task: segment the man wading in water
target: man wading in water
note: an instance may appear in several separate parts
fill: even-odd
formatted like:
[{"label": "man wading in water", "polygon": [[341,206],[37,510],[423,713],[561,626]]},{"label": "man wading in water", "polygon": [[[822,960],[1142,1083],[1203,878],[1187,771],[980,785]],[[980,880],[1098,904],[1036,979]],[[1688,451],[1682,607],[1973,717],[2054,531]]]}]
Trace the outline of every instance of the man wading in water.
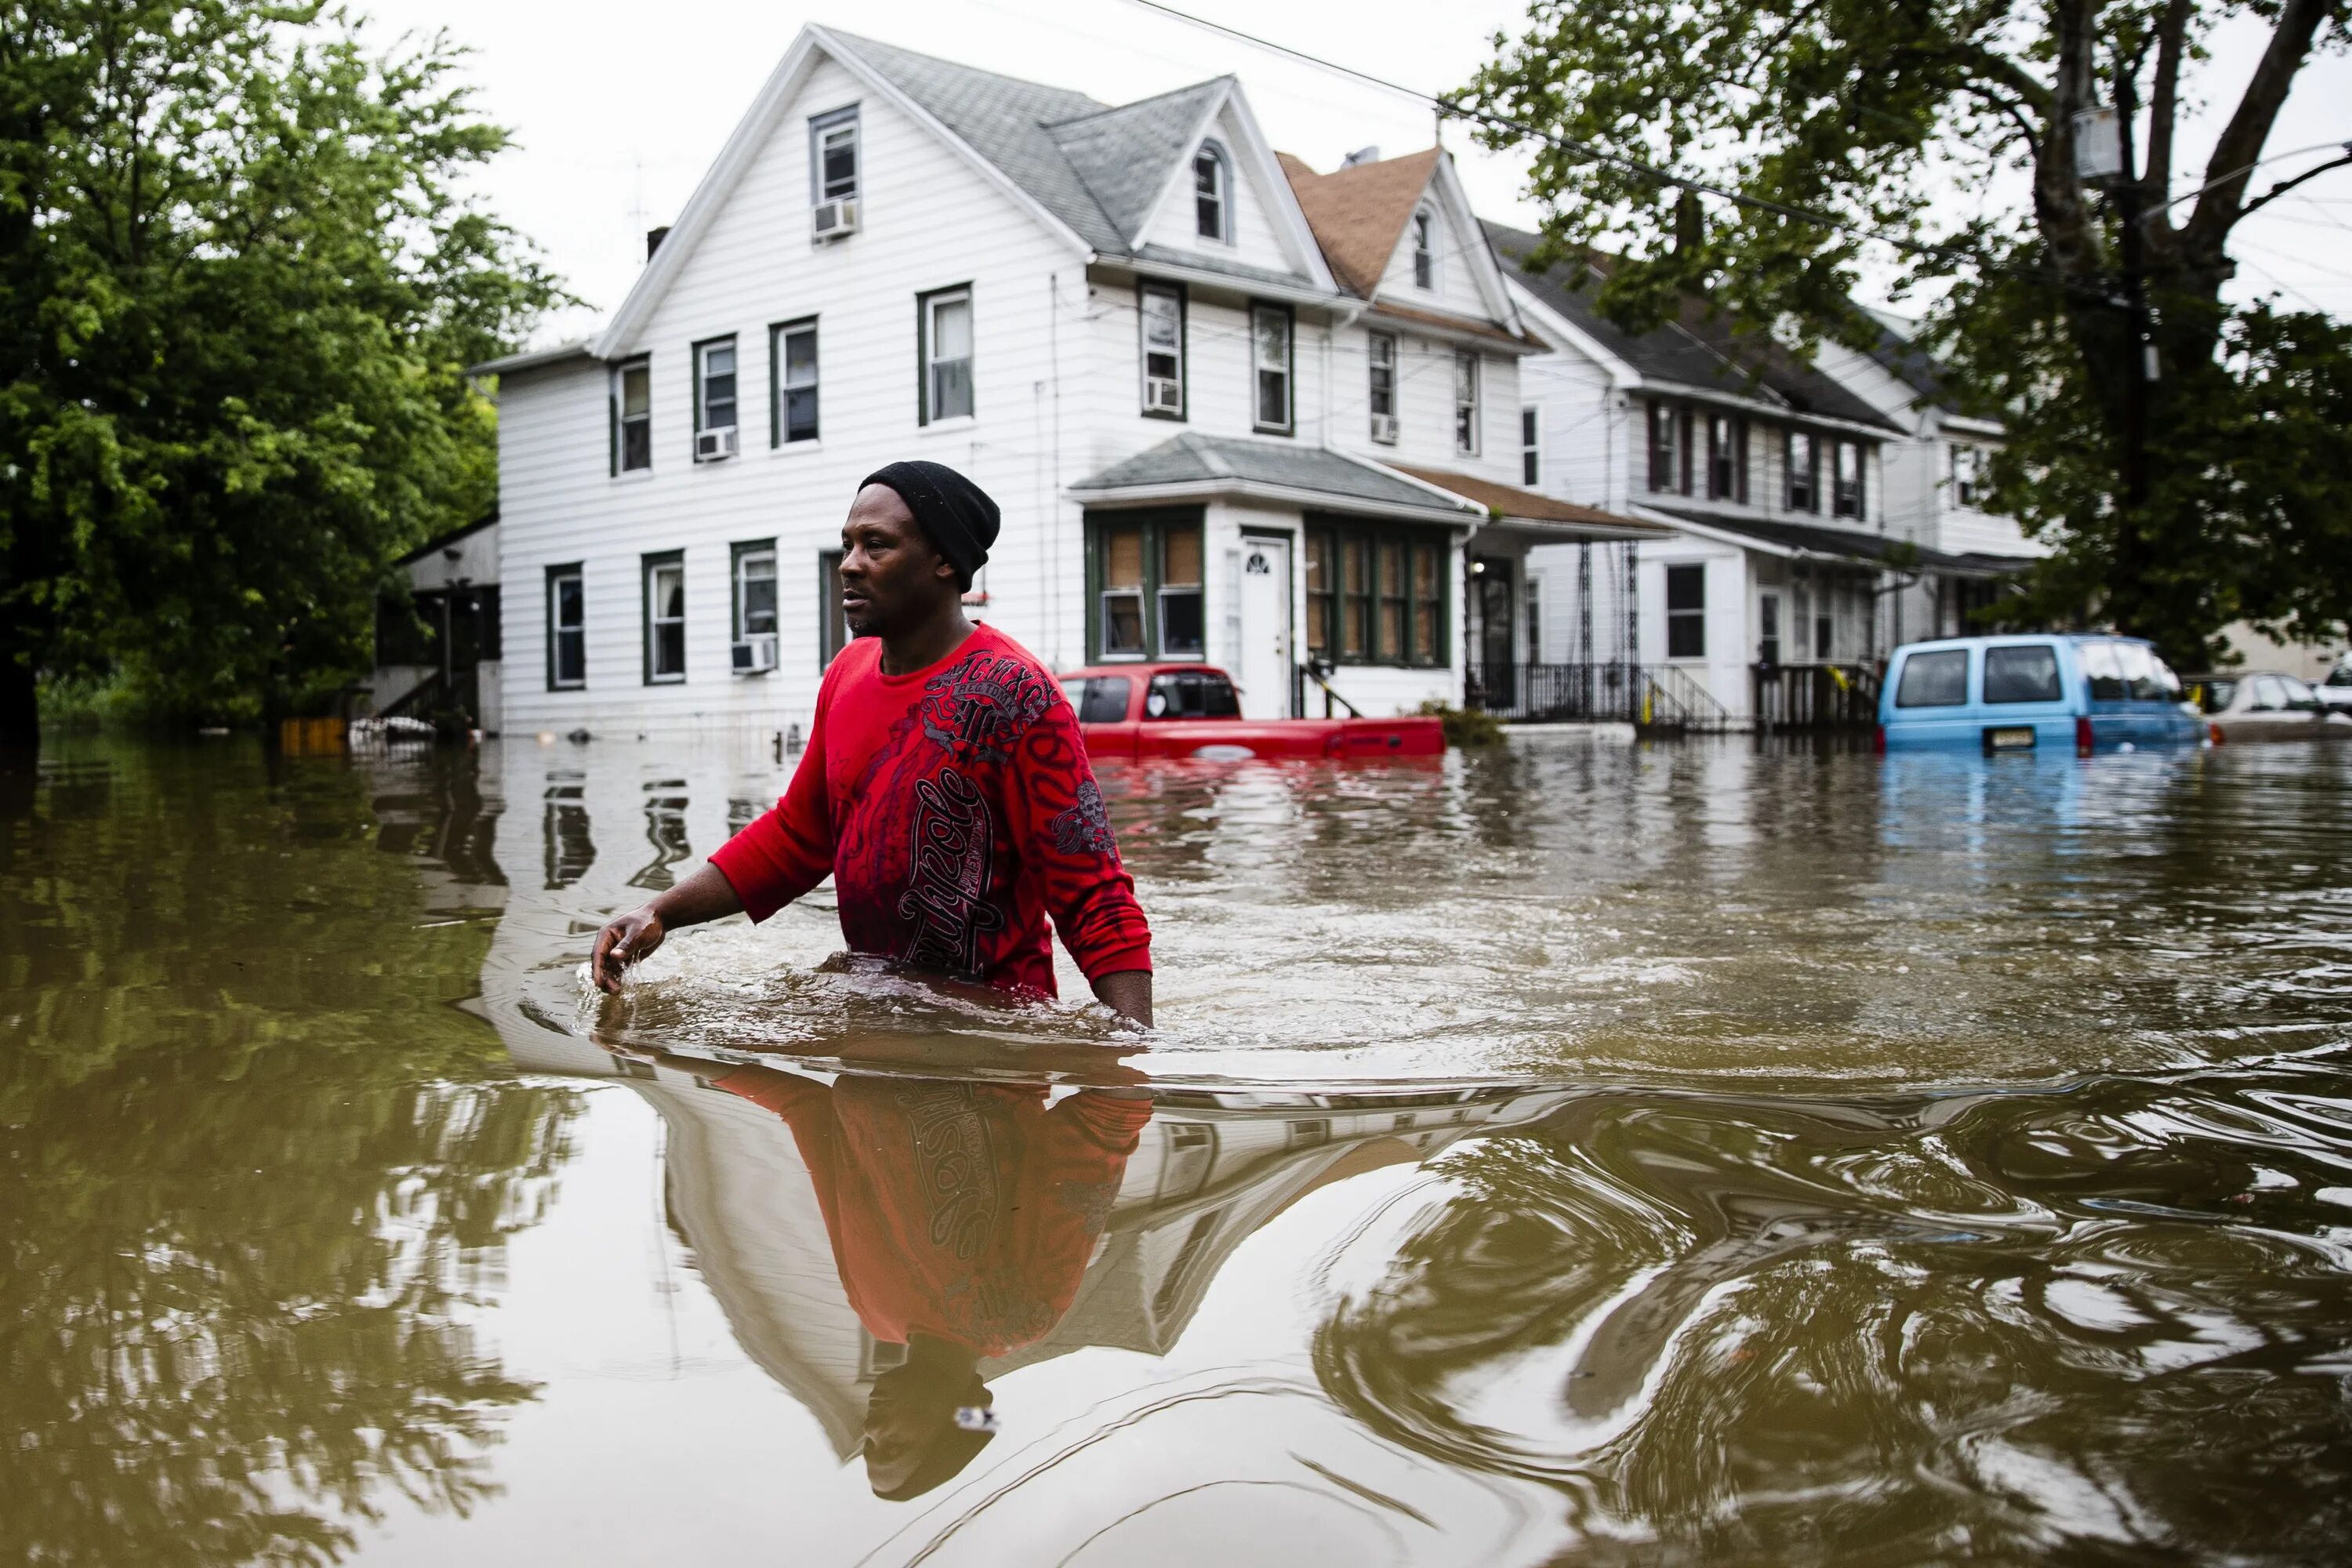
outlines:
[{"label": "man wading in water", "polygon": [[933,462],[892,463],[864,481],[843,528],[842,594],[852,640],[824,675],[809,745],[782,800],[724,845],[686,881],[604,925],[594,942],[590,971],[600,989],[618,993],[624,967],[652,953],[670,931],[744,910],[761,921],[832,874],[848,949],[900,962],[909,968],[1023,994],[1055,994],[1047,915],[1102,1002],[1135,1025],[1152,1023],[1150,931],[1118,855],[1074,714],[1052,674],[1008,637],[966,619],[960,602],[999,531],[997,505],[961,473]]}]

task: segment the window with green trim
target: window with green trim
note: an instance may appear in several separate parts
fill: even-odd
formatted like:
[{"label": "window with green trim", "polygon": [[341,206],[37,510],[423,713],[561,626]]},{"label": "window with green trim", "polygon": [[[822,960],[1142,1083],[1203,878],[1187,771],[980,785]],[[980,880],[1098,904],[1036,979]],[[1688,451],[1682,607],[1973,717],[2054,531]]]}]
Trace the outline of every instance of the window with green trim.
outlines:
[{"label": "window with green trim", "polygon": [[1173,510],[1100,514],[1087,520],[1089,600],[1088,636],[1090,659],[1200,658],[1204,652],[1202,512],[1196,508]]},{"label": "window with green trim", "polygon": [[1307,610],[1307,646],[1310,655],[1338,663],[1437,667],[1450,664],[1446,593],[1453,546],[1445,531],[1403,525],[1326,520],[1308,523],[1303,542]]}]

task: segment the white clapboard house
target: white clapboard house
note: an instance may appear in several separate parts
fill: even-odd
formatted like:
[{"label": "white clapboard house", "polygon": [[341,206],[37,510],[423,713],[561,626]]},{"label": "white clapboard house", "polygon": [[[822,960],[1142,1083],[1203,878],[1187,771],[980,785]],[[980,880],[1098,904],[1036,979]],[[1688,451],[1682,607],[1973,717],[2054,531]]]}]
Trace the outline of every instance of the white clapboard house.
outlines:
[{"label": "white clapboard house", "polygon": [[[1004,531],[971,595],[974,609],[1061,669],[1097,660],[1202,658],[1233,668],[1253,717],[1299,712],[1314,692],[1297,667],[1328,658],[1339,693],[1373,714],[1461,697],[1472,557],[1515,561],[1541,542],[1643,531],[1520,489],[1519,362],[1534,343],[1446,156],[1360,162],[1326,177],[1276,157],[1232,77],[1117,107],[812,25],[799,36],[601,334],[480,368],[499,378],[507,729],[520,731],[803,725],[843,633],[833,580],[839,525],[861,478],[893,458],[930,458],[967,471],[1003,506]],[[1348,262],[1335,269],[1318,226]]]},{"label": "white clapboard house", "polygon": [[[1897,642],[1937,634],[2021,564],[2015,526],[1975,510],[1973,491],[1954,491],[1928,474],[1956,437],[1973,442],[1985,433],[1921,399],[1924,363],[1893,341],[1882,358],[1837,353],[1804,358],[1765,334],[1735,331],[1727,320],[1696,300],[1654,331],[1626,332],[1594,310],[1590,278],[1527,265],[1537,237],[1487,223],[1527,325],[1551,348],[1522,364],[1531,485],[1673,528],[1668,542],[1642,546],[1628,575],[1624,556],[1541,549],[1528,562],[1544,659],[1629,658],[1696,702],[1712,701],[1732,724],[1811,723],[1862,714],[1874,693],[1877,663]],[[1630,581],[1638,614],[1626,614],[1622,597]]]}]

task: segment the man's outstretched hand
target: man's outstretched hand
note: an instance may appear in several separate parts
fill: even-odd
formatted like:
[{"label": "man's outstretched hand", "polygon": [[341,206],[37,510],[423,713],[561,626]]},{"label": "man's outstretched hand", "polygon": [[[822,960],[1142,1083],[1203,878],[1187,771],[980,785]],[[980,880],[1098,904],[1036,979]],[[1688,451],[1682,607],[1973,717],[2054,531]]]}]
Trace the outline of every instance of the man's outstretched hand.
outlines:
[{"label": "man's outstretched hand", "polygon": [[667,936],[666,923],[651,903],[616,916],[600,930],[591,954],[590,967],[592,978],[598,988],[610,994],[619,994],[625,967],[648,956],[661,945]]},{"label": "man's outstretched hand", "polygon": [[740,911],[742,906],[733,889],[716,868],[706,863],[684,881],[644,905],[614,918],[600,930],[591,954],[590,970],[593,982],[606,994],[619,994],[625,966],[640,962],[659,948],[670,929],[699,923]]}]

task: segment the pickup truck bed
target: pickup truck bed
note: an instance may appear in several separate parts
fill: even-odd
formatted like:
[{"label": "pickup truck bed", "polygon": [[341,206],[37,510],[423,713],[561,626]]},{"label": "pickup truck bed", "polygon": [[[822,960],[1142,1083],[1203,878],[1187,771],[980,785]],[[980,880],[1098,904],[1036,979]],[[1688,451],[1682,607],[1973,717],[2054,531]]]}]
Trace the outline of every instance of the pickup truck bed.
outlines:
[{"label": "pickup truck bed", "polygon": [[1252,720],[1241,717],[1233,683],[1222,669],[1201,664],[1142,663],[1089,667],[1059,677],[1079,720],[1090,756],[1096,760],[1176,757],[1208,759],[1425,757],[1441,755],[1445,748],[1442,724],[1433,717]]}]

